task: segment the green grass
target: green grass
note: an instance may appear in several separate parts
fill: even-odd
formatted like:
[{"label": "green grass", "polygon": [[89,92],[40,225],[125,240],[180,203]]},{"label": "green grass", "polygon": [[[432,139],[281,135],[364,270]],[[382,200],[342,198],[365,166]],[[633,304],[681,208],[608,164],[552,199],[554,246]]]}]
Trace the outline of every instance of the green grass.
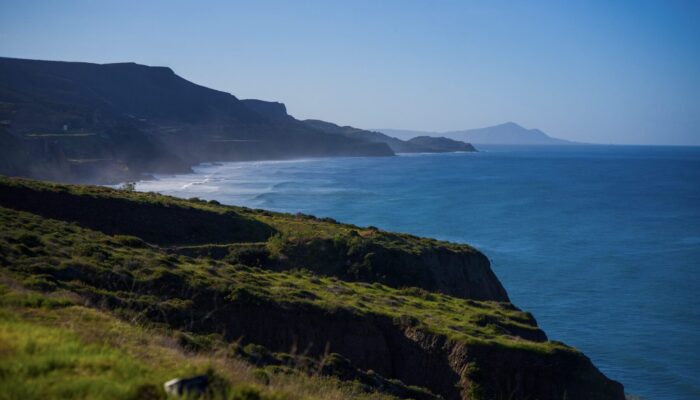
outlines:
[{"label": "green grass", "polygon": [[2,388],[0,398],[15,399],[54,398],[134,398],[138,389],[162,380],[164,376],[159,377],[152,371],[134,359],[109,346],[103,345],[82,343],[77,336],[68,330],[42,326],[24,321],[5,318],[0,325],[0,353],[5,354],[2,370]]},{"label": "green grass", "polygon": [[[60,288],[107,299],[123,308],[144,311],[156,305],[173,313],[185,313],[198,310],[189,298],[204,290],[213,292],[233,303],[241,297],[251,297],[288,307],[307,305],[327,310],[344,309],[358,315],[375,315],[396,319],[414,320],[422,329],[459,341],[492,344],[543,351],[569,348],[553,342],[536,342],[523,339],[514,332],[537,332],[531,315],[515,309],[508,303],[462,299],[414,288],[398,289],[376,283],[348,282],[332,277],[317,276],[305,271],[278,272],[203,258],[193,258],[169,254],[136,239],[120,236],[113,237],[60,221],[45,219],[32,214],[0,208],[0,222],[5,228],[0,235],[0,261],[20,279],[37,288]],[[172,294],[158,294],[147,288],[169,286],[182,292],[182,298]]]},{"label": "green grass", "polygon": [[234,206],[222,205],[215,201],[207,201],[194,198],[188,200],[147,192],[124,191],[104,187],[80,185],[68,185],[14,178],[0,177],[0,186],[17,187],[25,187],[37,191],[39,196],[44,191],[67,193],[78,196],[87,196],[95,198],[121,199],[144,204],[154,204],[166,207],[179,207],[187,209],[197,209],[222,214],[233,212],[240,215],[269,225],[289,240],[318,238],[322,239],[349,238],[358,235],[386,247],[416,253],[437,247],[455,251],[476,252],[474,248],[469,245],[418,237],[413,235],[389,232],[370,227],[361,227],[349,224],[342,224],[328,218],[319,218],[303,214],[278,213],[265,210]]},{"label": "green grass", "polygon": [[68,293],[43,294],[25,289],[5,277],[0,287],[0,399],[15,400],[52,399],[165,399],[162,383],[173,378],[210,373],[221,390],[215,398],[235,400],[329,399],[333,400],[356,399],[388,400],[393,397],[374,392],[367,392],[350,383],[345,383],[331,377],[314,376],[286,371],[278,375],[268,369],[265,373],[265,382],[261,382],[259,370],[243,361],[227,356],[228,350],[219,342],[206,353],[190,353],[179,345],[176,332],[150,329],[122,321],[107,313],[80,305],[80,299]]},{"label": "green grass", "polygon": [[[267,330],[296,330],[313,336],[359,363],[368,362],[341,343],[332,329],[357,322],[390,337],[395,334],[446,342],[441,347],[468,349],[476,354],[473,370],[456,371],[473,392],[481,386],[500,394],[495,375],[509,372],[490,364],[490,355],[526,357],[546,363],[562,360],[586,367],[587,359],[576,350],[557,342],[547,341],[531,315],[506,302],[480,301],[441,294],[422,284],[435,273],[422,258],[445,258],[466,266],[486,260],[472,247],[344,224],[327,219],[226,206],[197,199],[183,200],[149,193],[85,186],[69,186],[0,177],[0,206],[0,237],[0,398],[163,398],[162,383],[172,378],[210,372],[226,391],[226,399],[326,399],[411,397],[434,399],[428,391],[387,379],[370,370],[360,370],[342,355],[321,353],[318,347],[298,353],[285,337],[269,336]],[[303,324],[316,318],[329,318],[329,332],[317,332]],[[271,353],[256,341],[289,353]],[[247,327],[251,315],[263,317]],[[481,367],[488,369],[488,377],[479,373]]]},{"label": "green grass", "polygon": [[[152,193],[145,193],[91,186],[64,185],[0,177],[0,206],[27,211],[47,217],[76,222],[82,226],[108,233],[136,236],[151,244],[169,248],[174,252],[186,255],[220,259],[277,270],[306,268],[315,273],[353,281],[380,282],[394,287],[417,286],[429,290],[461,295],[465,293],[480,293],[484,288],[467,288],[471,283],[466,281],[446,283],[441,279],[437,260],[452,259],[451,269],[469,268],[488,263],[485,257],[469,246],[383,231],[373,227],[362,227],[338,223],[328,218],[319,218],[301,214],[293,215],[222,205],[217,202],[196,199],[184,200]],[[505,295],[495,290],[483,295],[488,298],[505,300]],[[492,282],[491,288],[501,285],[497,282]]]}]

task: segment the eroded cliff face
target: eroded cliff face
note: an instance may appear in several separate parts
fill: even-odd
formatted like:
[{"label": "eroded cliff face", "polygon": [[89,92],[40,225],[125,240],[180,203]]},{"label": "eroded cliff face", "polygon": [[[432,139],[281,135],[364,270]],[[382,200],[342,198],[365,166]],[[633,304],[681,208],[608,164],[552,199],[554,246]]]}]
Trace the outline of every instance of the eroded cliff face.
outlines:
[{"label": "eroded cliff face", "polygon": [[284,270],[299,268],[306,268],[321,274],[340,277],[342,279],[369,282],[379,282],[395,287],[417,287],[458,297],[476,300],[509,301],[506,291],[491,269],[489,259],[476,249],[458,250],[435,246],[413,252],[371,243],[363,243],[353,248],[329,239],[314,239],[306,241],[288,242],[282,250],[283,256],[269,266],[275,269]]},{"label": "eroded cliff face", "polygon": [[[605,377],[583,354],[569,348],[556,348],[549,352],[534,350],[527,347],[529,340],[522,338],[522,348],[486,342],[469,342],[452,339],[425,331],[417,321],[407,318],[391,318],[375,315],[359,316],[343,309],[333,311],[323,310],[310,306],[289,308],[254,298],[249,298],[222,308],[205,321],[199,321],[191,328],[223,332],[228,340],[260,344],[274,351],[287,352],[319,357],[330,352],[340,353],[361,369],[374,371],[386,377],[400,380],[406,384],[425,387],[447,399],[471,400],[476,399],[553,399],[587,400],[596,399],[625,400],[622,385]],[[544,333],[534,336],[534,341],[545,341]]]},{"label": "eroded cliff face", "polygon": [[[174,204],[167,206],[155,201],[159,197],[149,197],[147,201],[134,201],[128,198],[133,194],[115,191],[116,196],[109,196],[108,189],[93,190],[87,187],[84,193],[73,193],[67,190],[56,190],[59,186],[31,187],[24,181],[16,181],[11,184],[0,182],[0,206],[29,212],[46,217],[77,223],[82,226],[109,234],[126,234],[136,236],[151,244],[165,246],[193,245],[195,248],[184,248],[180,254],[213,258],[226,258],[231,249],[219,248],[219,257],[214,257],[203,244],[237,244],[239,251],[241,243],[260,244],[276,233],[275,227],[231,208],[222,213],[211,210]],[[276,257],[272,257],[264,245],[256,250],[254,256],[262,260],[258,266],[278,270],[305,268],[319,274],[338,277],[345,280],[383,283],[393,287],[417,287],[458,297],[476,300],[509,301],[506,291],[491,269],[488,258],[477,250],[466,246],[446,247],[436,243],[422,246],[412,243],[415,248],[392,247],[391,243],[371,238],[351,235],[340,239],[318,238],[313,237],[286,241]],[[249,259],[239,259],[243,264],[250,265]]]},{"label": "eroded cliff face", "polygon": [[443,249],[423,253],[419,255],[420,260],[432,274],[434,283],[434,290],[443,293],[459,297],[478,300],[491,300],[508,302],[509,298],[506,291],[492,270],[488,258],[480,252],[460,252]]},{"label": "eroded cliff face", "polygon": [[[334,223],[225,207],[195,201],[187,202],[159,196],[85,188],[76,193],[72,187],[32,184],[0,178],[0,220],[4,228],[0,237],[0,264],[17,279],[55,290],[72,291],[94,306],[110,309],[133,320],[162,323],[174,329],[200,334],[220,334],[226,341],[259,344],[271,350],[320,358],[330,352],[339,353],[363,371],[371,370],[409,385],[421,386],[448,399],[624,400],[623,386],[605,377],[581,352],[549,341],[530,314],[518,311],[491,270],[486,256],[469,247]],[[333,239],[311,235],[282,236],[274,232],[300,230],[313,231],[333,228]],[[191,257],[174,255],[155,244],[174,244],[188,243]],[[168,221],[177,221],[180,229],[173,229],[164,236],[157,233]],[[228,249],[225,262],[206,254],[213,249]],[[306,268],[313,272],[275,272],[270,270]],[[211,244],[199,245],[204,238],[215,238]],[[231,249],[237,249],[239,256],[232,258]],[[139,223],[147,215],[150,220]]]}]

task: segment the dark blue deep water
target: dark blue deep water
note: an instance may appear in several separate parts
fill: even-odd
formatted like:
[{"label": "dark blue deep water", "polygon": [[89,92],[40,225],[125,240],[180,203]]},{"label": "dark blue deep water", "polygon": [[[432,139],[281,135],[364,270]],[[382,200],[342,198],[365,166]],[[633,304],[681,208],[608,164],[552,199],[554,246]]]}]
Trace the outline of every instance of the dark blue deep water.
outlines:
[{"label": "dark blue deep water", "polygon": [[472,244],[485,252],[515,305],[532,312],[551,339],[560,340],[583,350],[606,375],[623,383],[628,394],[647,399],[700,399],[700,159],[700,147],[573,146],[569,147],[489,147],[478,153],[241,163],[199,166],[195,174],[162,178],[158,181],[138,183],[138,190],[157,191],[178,196],[215,199],[224,203],[333,217],[342,221]]}]

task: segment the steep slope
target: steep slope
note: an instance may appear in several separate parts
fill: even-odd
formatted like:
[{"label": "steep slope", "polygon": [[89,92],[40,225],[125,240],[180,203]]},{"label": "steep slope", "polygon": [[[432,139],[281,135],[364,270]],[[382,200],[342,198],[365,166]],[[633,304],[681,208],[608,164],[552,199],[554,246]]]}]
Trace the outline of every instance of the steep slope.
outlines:
[{"label": "steep slope", "polygon": [[480,252],[466,245],[455,244],[338,223],[328,219],[320,220],[311,216],[282,214],[203,202],[191,202],[155,194],[121,191],[100,187],[59,185],[0,177],[0,206],[30,212],[49,218],[64,220],[106,233],[137,236],[153,244],[165,246],[172,252],[185,255],[227,259],[274,270],[310,269],[316,273],[355,281],[380,282],[396,287],[414,286],[462,297],[483,300],[508,301],[507,293],[491,270],[488,259]]},{"label": "steep slope", "polygon": [[467,151],[476,151],[470,144],[443,138],[438,138],[426,136],[412,140],[406,141],[389,136],[379,132],[363,130],[349,126],[340,126],[329,122],[318,120],[305,120],[303,122],[312,127],[330,134],[345,136],[351,138],[359,138],[365,141],[375,143],[385,143],[396,153],[427,153],[444,152]]},{"label": "steep slope", "polygon": [[206,393],[208,399],[245,400],[277,400],[302,398],[312,400],[392,400],[398,398],[412,398],[418,400],[439,400],[423,388],[409,387],[397,381],[386,379],[375,373],[366,373],[356,369],[338,354],[330,354],[323,365],[310,358],[297,354],[271,353],[258,345],[240,346],[222,341],[216,335],[200,336],[167,327],[122,320],[111,311],[91,307],[75,293],[46,285],[46,281],[36,279],[18,280],[8,270],[0,269],[0,345],[3,352],[2,374],[0,378],[3,398],[29,400],[60,399],[91,399],[166,400],[162,383],[177,377],[207,376],[210,383]]},{"label": "steep slope", "polygon": [[[21,144],[31,163],[56,167],[58,177],[48,175],[42,170],[30,169],[28,175],[60,180],[113,181],[139,178],[144,172],[187,172],[190,165],[203,161],[273,159],[325,156],[384,156],[393,154],[387,146],[323,133],[285,115],[273,115],[262,110],[267,102],[240,101],[233,95],[197,85],[178,76],[170,68],[145,66],[132,63],[103,64],[45,61],[0,58],[0,122]],[[11,173],[9,168],[0,172]]]},{"label": "steep slope", "polygon": [[[416,288],[403,288],[336,278],[307,271],[281,271],[257,267],[249,251],[260,243],[242,243],[240,235],[231,239],[228,256],[217,260],[204,252],[224,245],[189,246],[200,250],[194,257],[180,253],[170,245],[157,245],[156,239],[117,235],[125,229],[118,220],[101,223],[93,217],[54,209],[75,207],[74,201],[95,201],[98,209],[122,202],[132,203],[133,208],[154,207],[180,214],[201,211],[217,213],[223,218],[234,211],[230,230],[238,231],[252,220],[267,224],[281,234],[271,236],[266,245],[273,256],[287,243],[303,246],[302,238],[337,237],[342,243],[344,235],[365,237],[376,246],[387,248],[413,248],[415,256],[438,245],[457,251],[461,246],[358,228],[303,216],[292,216],[161,196],[87,187],[55,185],[3,178],[0,194],[4,194],[0,206],[0,276],[41,291],[70,294],[91,307],[99,307],[128,321],[143,321],[187,333],[181,341],[195,350],[234,342],[236,346],[261,345],[273,352],[300,353],[312,360],[333,360],[355,372],[336,376],[362,380],[377,373],[376,382],[392,382],[381,379],[395,379],[393,388],[407,397],[431,398],[429,391],[450,399],[624,399],[621,385],[604,377],[583,354],[558,342],[549,342],[530,314],[520,311],[509,303],[460,298]],[[285,357],[252,348],[235,354],[247,354],[247,359],[269,359],[260,365],[277,365]],[[67,196],[40,208],[32,197],[45,199],[54,192]],[[283,255],[294,265],[296,254],[291,252]],[[419,385],[428,389],[422,392],[405,385]],[[137,226],[127,232],[138,235],[143,233]]]}]

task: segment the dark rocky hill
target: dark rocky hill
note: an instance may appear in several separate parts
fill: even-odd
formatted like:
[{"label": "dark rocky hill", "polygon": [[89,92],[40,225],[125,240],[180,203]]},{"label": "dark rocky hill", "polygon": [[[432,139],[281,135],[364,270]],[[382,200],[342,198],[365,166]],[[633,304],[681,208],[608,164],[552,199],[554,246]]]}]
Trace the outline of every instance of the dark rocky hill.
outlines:
[{"label": "dark rocky hill", "polygon": [[187,172],[191,165],[204,161],[275,159],[328,156],[385,156],[394,154],[387,145],[324,133],[288,116],[283,104],[251,100],[242,101],[230,94],[197,85],[178,76],[170,68],[145,66],[132,63],[101,64],[29,60],[0,58],[0,124],[4,141],[13,141],[12,154],[8,147],[0,150],[5,159],[15,159],[14,153],[22,153],[27,161],[0,164],[0,173],[13,174],[57,180],[111,182],[142,177],[143,172]]},{"label": "dark rocky hill", "polygon": [[341,135],[351,138],[359,138],[368,142],[377,143],[385,143],[396,153],[434,153],[464,151],[477,151],[470,144],[454,140],[450,140],[445,138],[426,136],[409,140],[408,141],[399,139],[380,132],[365,130],[348,126],[340,126],[329,122],[318,120],[305,120],[304,122],[310,126],[331,134]]}]

